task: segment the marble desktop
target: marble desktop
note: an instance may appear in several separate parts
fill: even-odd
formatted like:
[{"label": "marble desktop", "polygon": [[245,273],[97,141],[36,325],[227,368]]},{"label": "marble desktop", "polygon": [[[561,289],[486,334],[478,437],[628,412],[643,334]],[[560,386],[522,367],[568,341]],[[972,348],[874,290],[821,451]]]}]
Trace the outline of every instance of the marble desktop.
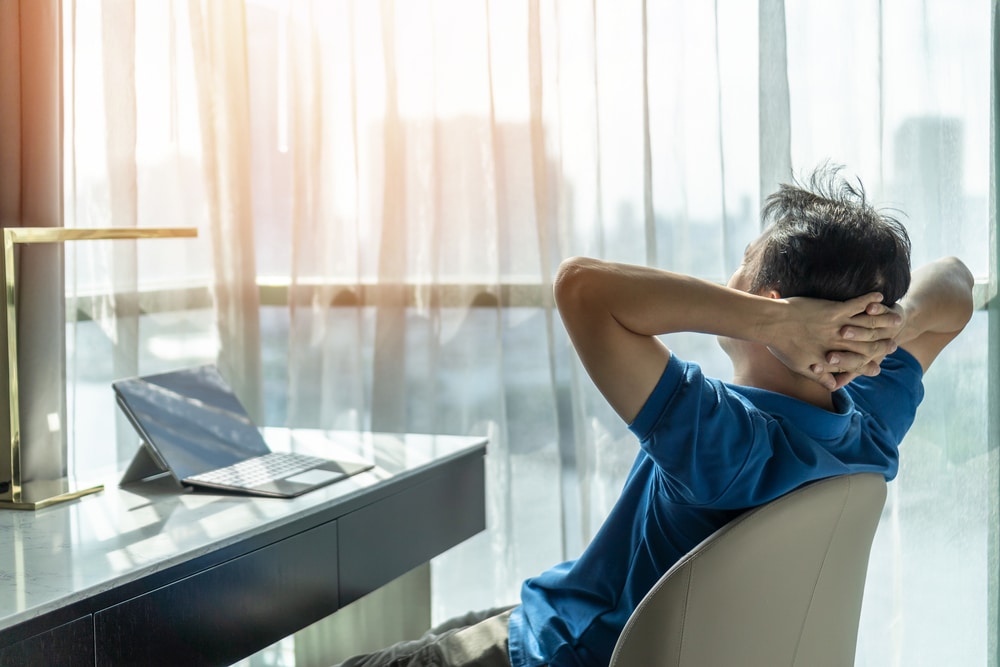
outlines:
[{"label": "marble desktop", "polygon": [[0,629],[9,627],[232,544],[252,534],[290,522],[347,501],[386,479],[405,477],[430,464],[442,462],[486,441],[481,438],[458,436],[329,432],[305,429],[264,429],[265,438],[275,451],[297,451],[335,458],[351,458],[374,463],[374,468],[292,499],[258,498],[195,492],[183,489],[168,477],[120,488],[117,477],[108,478],[103,492],[33,512],[11,510],[0,512]]}]

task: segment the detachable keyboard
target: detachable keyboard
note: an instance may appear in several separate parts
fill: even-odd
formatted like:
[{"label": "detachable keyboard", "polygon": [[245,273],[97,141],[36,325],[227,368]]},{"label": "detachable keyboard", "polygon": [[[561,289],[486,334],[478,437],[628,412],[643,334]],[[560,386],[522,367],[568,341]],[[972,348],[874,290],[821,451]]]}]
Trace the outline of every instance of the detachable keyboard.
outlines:
[{"label": "detachable keyboard", "polygon": [[327,459],[295,453],[283,452],[274,452],[190,477],[186,480],[230,486],[251,488],[265,483],[283,479],[314,468],[328,462]]}]

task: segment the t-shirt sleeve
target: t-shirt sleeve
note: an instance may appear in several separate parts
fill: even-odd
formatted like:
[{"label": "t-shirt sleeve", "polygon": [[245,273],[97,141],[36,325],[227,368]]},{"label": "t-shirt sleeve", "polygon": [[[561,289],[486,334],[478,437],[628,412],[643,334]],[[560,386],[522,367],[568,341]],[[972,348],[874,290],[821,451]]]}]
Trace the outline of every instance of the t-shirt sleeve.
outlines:
[{"label": "t-shirt sleeve", "polygon": [[918,360],[901,347],[882,361],[880,374],[872,377],[859,377],[852,381],[846,389],[851,396],[858,410],[866,416],[868,428],[873,438],[880,442],[898,444],[903,438],[914,422],[916,409],[924,397],[923,371]]},{"label": "t-shirt sleeve", "polygon": [[664,492],[675,502],[698,505],[709,505],[722,496],[742,469],[753,448],[753,443],[767,427],[766,419],[755,410],[749,409],[742,398],[729,391],[722,382],[704,376],[699,366],[672,355],[662,376],[645,404],[629,427],[639,439],[641,448],[657,465],[661,472]]}]

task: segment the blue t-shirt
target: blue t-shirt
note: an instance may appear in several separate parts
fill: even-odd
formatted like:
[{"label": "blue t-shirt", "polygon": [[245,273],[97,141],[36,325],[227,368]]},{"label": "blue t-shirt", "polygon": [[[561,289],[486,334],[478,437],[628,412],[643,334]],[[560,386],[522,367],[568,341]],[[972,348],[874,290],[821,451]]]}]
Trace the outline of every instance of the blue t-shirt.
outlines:
[{"label": "blue t-shirt", "polygon": [[916,359],[901,349],[885,359],[879,376],[858,378],[833,394],[835,413],[781,394],[705,378],[699,366],[672,356],[658,384],[629,428],[638,436],[641,447],[620,496],[600,530],[579,558],[556,566],[522,584],[521,605],[512,612],[509,625],[510,656],[513,667],[606,665],[627,618],[660,576],[693,547],[742,512],[768,502],[808,482],[827,477],[856,472],[879,472],[888,480],[895,477],[898,465],[898,445],[911,424],[923,395],[922,370]]}]

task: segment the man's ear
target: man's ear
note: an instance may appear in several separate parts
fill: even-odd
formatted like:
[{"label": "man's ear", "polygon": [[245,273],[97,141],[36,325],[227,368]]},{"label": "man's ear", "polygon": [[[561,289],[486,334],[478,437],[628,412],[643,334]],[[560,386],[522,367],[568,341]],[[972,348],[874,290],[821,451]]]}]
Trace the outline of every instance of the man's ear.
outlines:
[{"label": "man's ear", "polygon": [[776,289],[771,289],[766,291],[764,295],[768,298],[774,299],[778,299],[782,298],[780,293]]}]

